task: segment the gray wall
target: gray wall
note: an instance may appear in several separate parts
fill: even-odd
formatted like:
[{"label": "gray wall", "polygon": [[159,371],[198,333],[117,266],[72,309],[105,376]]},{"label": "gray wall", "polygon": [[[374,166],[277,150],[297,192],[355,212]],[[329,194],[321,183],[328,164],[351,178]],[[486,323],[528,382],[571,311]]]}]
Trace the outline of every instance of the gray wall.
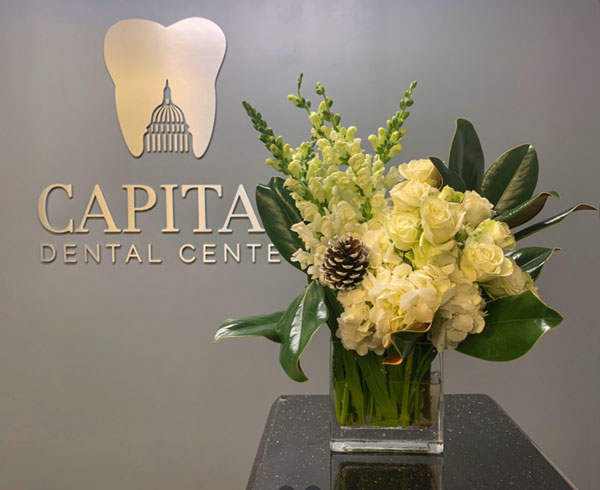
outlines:
[{"label": "gray wall", "polygon": [[[306,121],[285,99],[304,70],[308,88],[321,79],[346,122],[356,124],[364,138],[390,115],[411,79],[419,80],[401,162],[420,156],[446,156],[456,116],[471,118],[479,132],[488,163],[507,148],[529,141],[537,147],[541,163],[540,190],[560,190],[562,203],[549,203],[555,212],[579,201],[597,202],[600,69],[598,63],[600,4],[596,0],[560,1],[295,2],[289,1],[113,1],[26,0],[2,3],[0,21],[0,163],[1,167],[0,414],[0,488],[8,490],[232,489],[244,487],[270,404],[281,393],[319,393],[327,391],[328,344],[325,330],[317,334],[302,363],[311,380],[301,386],[287,379],[279,367],[277,347],[263,340],[211,342],[215,327],[227,316],[274,311],[286,305],[304,281],[288,264],[268,265],[263,254],[256,263],[183,266],[172,254],[180,243],[267,242],[265,235],[247,235],[245,220],[237,220],[233,236],[193,236],[194,203],[179,200],[176,218],[183,231],[177,236],[160,236],[161,208],[140,217],[142,236],[104,236],[97,225],[88,236],[51,236],[37,223],[36,202],[43,187],[56,182],[73,183],[75,198],[52,204],[56,219],[81,215],[93,184],[101,184],[118,222],[125,220],[123,184],[223,184],[225,198],[213,201],[209,216],[214,228],[220,226],[239,182],[250,190],[272,174],[263,163],[265,155],[239,103],[249,98],[293,144],[305,136]],[[563,326],[550,333],[523,359],[507,364],[489,364],[452,353],[446,356],[448,392],[484,392],[495,398],[553,461],[583,490],[600,478],[598,459],[599,418],[597,289],[599,228],[596,214],[583,212],[527,242],[562,248],[544,270],[540,290],[542,297],[566,316]],[[214,137],[205,158],[132,158],[124,146],[116,120],[112,83],[103,64],[103,37],[110,24],[125,18],[147,18],[167,25],[188,16],[203,16],[221,25],[229,44],[218,82],[218,106]],[[39,264],[39,243],[149,243],[169,259],[159,266],[128,264]]]}]

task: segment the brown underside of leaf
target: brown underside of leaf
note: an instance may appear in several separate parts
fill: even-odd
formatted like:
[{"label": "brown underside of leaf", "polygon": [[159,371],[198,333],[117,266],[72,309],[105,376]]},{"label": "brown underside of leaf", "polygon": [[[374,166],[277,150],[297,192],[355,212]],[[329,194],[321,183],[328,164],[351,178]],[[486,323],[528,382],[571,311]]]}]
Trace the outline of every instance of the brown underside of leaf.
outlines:
[{"label": "brown underside of leaf", "polygon": [[403,360],[402,356],[391,356],[393,357],[388,357],[383,360],[383,365],[388,365],[395,366],[400,365],[403,361]]}]

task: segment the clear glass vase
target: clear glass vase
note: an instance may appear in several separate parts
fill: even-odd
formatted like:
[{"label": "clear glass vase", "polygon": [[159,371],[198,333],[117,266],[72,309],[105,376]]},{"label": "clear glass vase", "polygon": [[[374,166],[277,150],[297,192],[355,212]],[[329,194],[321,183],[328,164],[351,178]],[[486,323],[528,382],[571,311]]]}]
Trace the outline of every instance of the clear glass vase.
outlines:
[{"label": "clear glass vase", "polygon": [[339,340],[334,339],[331,346],[331,427],[330,442],[331,450],[337,452],[376,451],[393,451],[440,454],[443,450],[443,385],[442,358],[430,342],[417,342],[400,364],[387,366],[382,361],[395,353],[390,351],[382,355],[377,355],[371,352],[364,356],[345,349]]}]

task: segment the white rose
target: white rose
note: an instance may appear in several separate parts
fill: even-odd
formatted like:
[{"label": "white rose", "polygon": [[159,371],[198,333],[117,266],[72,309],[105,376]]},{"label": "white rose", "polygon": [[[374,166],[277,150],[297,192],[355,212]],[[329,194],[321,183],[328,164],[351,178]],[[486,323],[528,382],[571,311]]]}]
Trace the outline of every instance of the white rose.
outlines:
[{"label": "white rose", "polygon": [[405,179],[414,181],[425,182],[436,187],[438,187],[441,183],[441,177],[438,171],[430,159],[421,159],[419,160],[413,160],[408,163],[401,164],[398,168],[399,172]]},{"label": "white rose", "polygon": [[429,197],[422,201],[420,209],[424,238],[431,243],[437,245],[447,242],[453,238],[462,224],[464,216],[464,211],[459,203],[451,203],[435,197]]},{"label": "white rose", "polygon": [[493,205],[489,202],[489,200],[481,196],[477,192],[471,191],[465,191],[462,205],[465,212],[465,222],[473,227],[477,227],[481,222],[492,217],[492,209]]},{"label": "white rose", "polygon": [[529,274],[521,270],[512,258],[509,258],[512,264],[512,273],[507,276],[502,276],[496,277],[487,282],[484,283],[483,286],[488,294],[493,298],[499,298],[509,296],[517,295],[533,287],[533,280]]},{"label": "white rose", "polygon": [[478,286],[471,284],[460,284],[444,294],[439,308],[428,336],[431,341],[440,352],[446,349],[454,349],[470,334],[480,333],[485,325],[483,309],[486,303],[479,293]]},{"label": "white rose", "polygon": [[415,268],[419,269],[424,267],[429,264],[439,267],[451,266],[452,270],[457,263],[458,255],[458,248],[455,241],[451,240],[440,246],[436,246],[424,239],[422,234],[419,243],[412,247],[409,256]]},{"label": "white rose", "polygon": [[419,207],[424,199],[429,196],[437,194],[437,190],[425,182],[408,180],[396,185],[390,192],[395,208],[400,211],[411,211]]},{"label": "white rose", "polygon": [[507,223],[490,219],[486,219],[479,224],[474,232],[476,235],[481,234],[485,234],[492,237],[496,245],[502,248],[511,250],[515,248],[516,242],[514,236],[513,236]]},{"label": "white rose", "polygon": [[494,241],[490,235],[484,234],[485,235],[472,236],[467,239],[460,262],[460,268],[466,278],[473,282],[480,282],[487,281],[497,276],[509,276],[512,272],[512,264],[508,258],[504,256],[503,250]]},{"label": "white rose", "polygon": [[409,213],[392,213],[387,220],[386,225],[387,231],[394,244],[397,249],[404,251],[408,250],[418,241],[420,232],[419,227],[419,218],[415,214]]}]

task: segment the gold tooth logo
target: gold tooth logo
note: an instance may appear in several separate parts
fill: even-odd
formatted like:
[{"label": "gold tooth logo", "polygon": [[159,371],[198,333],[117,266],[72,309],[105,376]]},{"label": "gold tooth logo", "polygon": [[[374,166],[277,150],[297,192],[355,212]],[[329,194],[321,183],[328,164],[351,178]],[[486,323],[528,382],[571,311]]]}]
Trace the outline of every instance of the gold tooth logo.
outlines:
[{"label": "gold tooth logo", "polygon": [[124,140],[131,154],[136,158],[145,153],[193,153],[196,158],[201,158],[209,145],[214,125],[216,104],[216,79],[225,54],[226,40],[223,31],[210,20],[195,17],[182,20],[167,27],[152,21],[139,19],[130,19],[117,22],[107,32],[104,43],[104,56],[106,65],[115,86],[115,100],[118,118]]}]

